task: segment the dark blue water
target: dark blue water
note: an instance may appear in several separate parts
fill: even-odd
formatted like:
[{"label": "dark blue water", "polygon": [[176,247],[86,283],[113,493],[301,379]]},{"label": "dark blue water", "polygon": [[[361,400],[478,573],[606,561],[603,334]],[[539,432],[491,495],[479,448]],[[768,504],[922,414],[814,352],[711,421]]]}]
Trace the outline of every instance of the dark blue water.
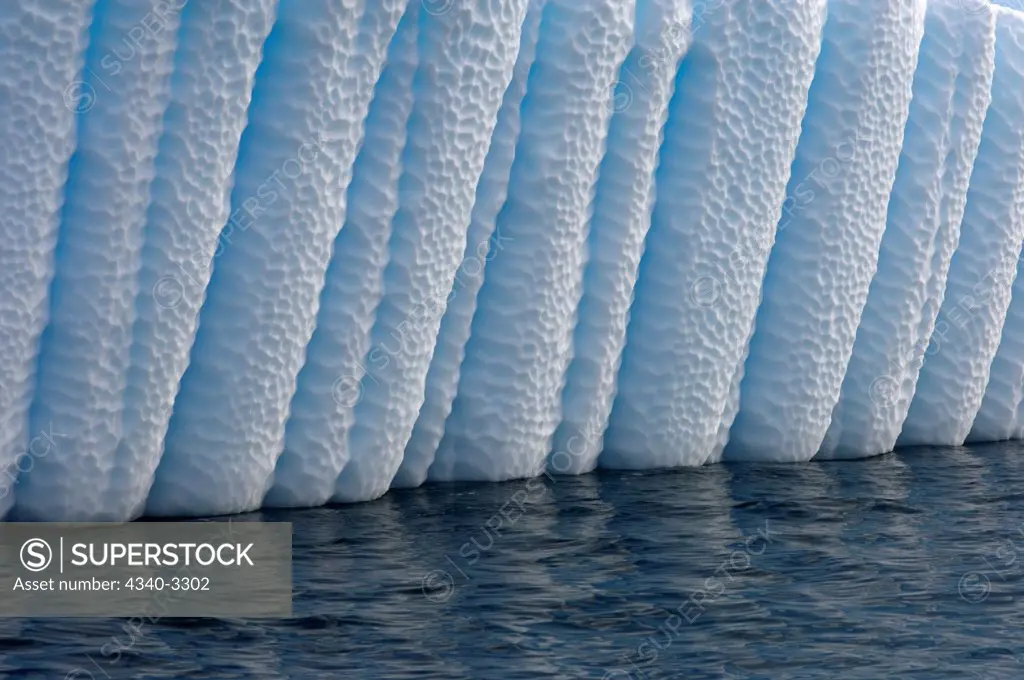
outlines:
[{"label": "dark blue water", "polygon": [[287,621],[169,620],[130,626],[124,619],[0,621],[0,675],[13,678],[172,678],[647,678],[923,678],[1024,678],[1024,589],[1024,446],[1017,444],[948,450],[913,450],[865,461],[793,465],[739,465],[645,474],[605,474],[494,485],[440,486],[392,494],[372,504],[305,511],[256,513],[245,518],[294,522],[296,617]]}]

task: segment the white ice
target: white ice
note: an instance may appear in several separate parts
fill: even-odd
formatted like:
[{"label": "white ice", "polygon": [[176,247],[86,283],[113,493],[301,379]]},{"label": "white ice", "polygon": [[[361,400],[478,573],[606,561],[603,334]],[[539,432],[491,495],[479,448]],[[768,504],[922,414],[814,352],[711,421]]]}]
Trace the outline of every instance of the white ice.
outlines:
[{"label": "white ice", "polygon": [[[187,514],[201,499],[211,512],[226,513],[258,508],[266,494],[283,442],[289,404],[313,329],[332,245],[344,220],[345,192],[363,132],[363,120],[383,62],[386,44],[397,24],[397,12],[391,22],[379,22],[374,11],[364,11],[377,0],[310,0],[281,3],[260,64],[235,172],[230,217],[221,232],[194,345],[168,429],[165,448],[147,504],[147,513],[159,515]],[[382,39],[369,42],[359,39],[362,29],[382,33]]]},{"label": "white ice", "polygon": [[[980,407],[967,440],[972,442],[993,441],[1024,438],[1024,277],[1022,271],[1024,260],[1018,259],[1017,272],[998,350],[991,366],[989,381]],[[1020,52],[1024,35],[1021,31],[1020,16],[1005,19],[1007,31],[1004,35],[1001,48],[1007,51],[1007,55],[1017,52],[1015,59],[1020,60],[1024,53]],[[1024,210],[1024,206],[1017,204],[1016,211]],[[1017,9],[1024,9],[1024,3],[1018,3]],[[1024,191],[1020,190],[1018,197],[1024,197]],[[1016,212],[1017,218],[1022,217],[1021,212]],[[1024,109],[1023,101],[1018,108]]]},{"label": "white ice", "polygon": [[582,3],[575,0],[550,0],[544,9],[541,34],[523,105],[521,129],[505,202],[497,218],[497,232],[505,239],[501,251],[487,263],[460,377],[459,389],[429,476],[433,479],[509,479],[537,474],[543,467],[560,414],[560,389],[570,357],[575,310],[581,296],[588,215],[613,107],[613,88],[633,36],[634,1],[604,0]]},{"label": "white ice", "polygon": [[687,466],[732,459],[787,461],[870,456],[907,444],[954,444],[1024,437],[1024,266],[1024,13],[975,0],[292,0],[54,0],[0,1],[0,516],[25,519],[122,520],[364,501],[427,481],[502,480],[542,474]]},{"label": "white ice", "polygon": [[921,0],[864,3],[860,0],[830,0],[822,45],[780,222],[768,264],[741,387],[740,406],[724,455],[726,459],[809,461],[823,441],[838,398],[872,277],[876,269],[890,192],[893,186],[908,114],[913,76],[924,26],[925,3]]},{"label": "white ice", "polygon": [[398,470],[425,394],[425,381],[446,302],[451,296],[470,222],[474,191],[481,174],[503,95],[512,77],[527,0],[491,0],[487,2],[447,4],[443,13],[426,4],[420,44],[422,66],[413,85],[417,95],[410,121],[399,188],[400,206],[392,227],[383,295],[371,335],[371,348],[365,359],[366,372],[350,438],[350,459],[338,477],[333,498],[338,501],[368,501],[385,493]]},{"label": "white ice", "polygon": [[[113,515],[125,520],[139,515],[143,510],[163,449],[165,436],[181,378],[187,366],[215,252],[219,251],[219,234],[229,215],[233,173],[263,44],[273,22],[276,0],[241,3],[229,0],[188,3],[182,12],[170,99],[165,115],[144,235],[129,368],[122,415],[122,429],[107,499]],[[209,54],[225,55],[224,59],[210,61]]]},{"label": "white ice", "polygon": [[355,162],[348,191],[345,223],[335,242],[324,285],[317,322],[290,407],[284,449],[275,469],[274,483],[263,502],[267,506],[313,506],[325,504],[333,494],[336,479],[349,458],[349,435],[365,372],[363,364],[370,345],[370,334],[383,292],[383,273],[387,262],[388,242],[399,201],[398,191],[409,119],[413,104],[413,81],[418,62],[417,49],[421,4],[415,0],[393,0],[379,5],[380,11],[392,12],[396,7],[402,16],[388,48],[386,65],[376,86],[368,112],[364,142]]},{"label": "white ice", "polygon": [[951,264],[944,298],[911,406],[898,441],[900,445],[963,445],[981,406],[994,359],[1000,343],[1024,235],[1024,111],[1024,14],[997,8],[996,65],[992,88],[992,100],[984,125],[981,143],[973,170],[959,243]]},{"label": "white ice", "polygon": [[50,292],[49,323],[42,337],[35,394],[30,413],[30,431],[42,431],[51,425],[62,435],[61,444],[20,477],[15,514],[20,518],[59,521],[115,521],[123,518],[108,496],[115,455],[121,435],[121,412],[128,369],[143,231],[163,115],[166,108],[180,13],[161,0],[98,0],[91,29],[82,87],[96,94],[88,109],[78,112],[76,148],[70,166],[56,256],[56,269]]},{"label": "white ice", "polygon": [[637,0],[635,41],[619,72],[612,104],[613,112],[595,194],[588,236],[582,295],[572,338],[572,357],[565,376],[561,400],[561,420],[553,436],[548,469],[559,474],[582,474],[596,467],[617,387],[617,379],[639,265],[650,223],[655,191],[655,176],[669,104],[674,91],[680,61],[688,46],[693,15],[690,3],[677,0]]},{"label": "white ice", "polygon": [[772,12],[757,13],[732,5],[709,8],[695,17],[693,43],[680,69],[658,168],[657,197],[632,307],[618,390],[600,461],[602,467],[639,468],[702,464],[714,451],[720,421],[748,339],[774,229],[780,217],[787,182],[820,46],[826,4],[817,0],[781,4]]},{"label": "white ice", "polygon": [[984,117],[990,102],[995,48],[995,14],[988,6],[966,7],[961,0],[930,0],[899,167],[889,203],[887,224],[880,248],[877,273],[873,278],[842,388],[819,458],[857,458],[892,451],[908,410],[946,285],[946,278],[964,214],[970,174],[978,149]]},{"label": "white ice", "polygon": [[[92,0],[57,2],[50,0],[10,0],[0,3],[0,469],[0,518],[12,507],[19,471],[31,472],[37,462],[62,450],[72,457],[59,422],[45,422],[29,430],[28,415],[38,364],[40,340],[48,315],[48,291],[54,271],[54,256],[69,158],[74,147],[76,113],[94,106],[97,94],[83,79],[84,54],[93,6]],[[64,487],[83,486],[84,480],[76,475],[62,481]]]},{"label": "white ice", "polygon": [[462,261],[458,267],[439,330],[425,385],[425,396],[398,471],[392,483],[393,487],[417,487],[425,481],[444,431],[444,427],[457,391],[459,377],[486,263],[501,253],[505,241],[495,229],[498,214],[506,199],[509,178],[521,127],[520,114],[529,74],[535,59],[542,13],[546,0],[531,0],[522,26],[518,52],[511,80],[504,96],[476,192]]},{"label": "white ice", "polygon": [[1024,402],[1024,278],[1021,274],[1024,267],[1024,259],[1019,259],[1009,308],[1006,315],[1000,343],[989,372],[989,379],[982,402],[967,438],[967,442],[983,442],[1007,440],[1013,438],[1020,438],[1024,424],[1019,417],[1021,407]]}]

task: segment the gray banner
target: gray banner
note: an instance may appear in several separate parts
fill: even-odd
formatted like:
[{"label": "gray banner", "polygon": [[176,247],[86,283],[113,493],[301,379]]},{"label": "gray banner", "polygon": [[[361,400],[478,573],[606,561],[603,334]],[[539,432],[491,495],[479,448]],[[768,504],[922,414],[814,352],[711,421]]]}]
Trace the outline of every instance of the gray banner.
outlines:
[{"label": "gray banner", "polygon": [[207,522],[137,522],[122,524],[45,523],[0,523],[0,617],[146,617],[153,619],[172,617],[290,617],[292,613],[292,524],[242,521]]}]

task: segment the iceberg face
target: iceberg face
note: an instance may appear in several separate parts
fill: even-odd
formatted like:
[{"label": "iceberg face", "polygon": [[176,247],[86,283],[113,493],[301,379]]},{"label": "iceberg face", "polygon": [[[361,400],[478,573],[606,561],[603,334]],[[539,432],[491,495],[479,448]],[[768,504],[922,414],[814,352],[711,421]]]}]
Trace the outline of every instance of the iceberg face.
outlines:
[{"label": "iceberg face", "polygon": [[600,168],[589,228],[582,298],[579,304],[572,342],[572,357],[565,375],[561,403],[561,420],[553,438],[548,468],[558,474],[582,474],[596,467],[601,448],[602,435],[608,423],[617,386],[617,378],[641,256],[651,220],[655,173],[663,140],[662,129],[667,118],[679,63],[689,41],[693,10],[685,2],[648,2],[639,0],[637,6],[634,45],[620,68],[605,153]]},{"label": "iceberg face", "polygon": [[506,241],[500,253],[488,262],[461,371],[459,389],[430,473],[431,480],[476,479],[495,481],[538,474],[542,470],[559,417],[559,392],[570,354],[575,309],[582,292],[584,243],[587,235],[588,212],[611,118],[613,89],[633,32],[634,2],[603,0],[582,4],[573,0],[550,0],[545,7],[536,56],[522,106],[522,128],[510,177],[507,199],[498,216],[496,229]]},{"label": "iceberg face", "polygon": [[856,458],[892,450],[908,411],[943,296],[949,265],[957,242],[965,208],[970,174],[977,154],[984,117],[990,103],[995,44],[995,13],[987,6],[969,7],[960,0],[932,0],[929,4],[914,85],[913,96],[895,183],[889,200],[888,219],[880,248],[877,273],[872,281],[840,396],[818,458]]},{"label": "iceberg face", "polygon": [[699,465],[714,453],[716,437],[736,370],[749,337],[774,226],[778,220],[821,39],[825,2],[782,2],[770,12],[752,12],[742,3],[721,3],[694,16],[693,43],[679,70],[657,176],[657,196],[633,302],[618,391],[600,460],[603,467],[634,468]]},{"label": "iceberg face", "polygon": [[[963,445],[982,404],[1009,306],[1024,234],[1024,129],[1021,125],[1021,113],[1024,108],[1024,17],[1019,13],[997,8],[996,61],[992,95],[971,180],[959,243],[951,264],[945,294],[911,406],[898,441],[901,445]],[[992,429],[990,409],[982,426]],[[992,399],[1001,400],[998,386],[994,386]],[[1005,361],[1013,350],[1008,346]]]},{"label": "iceberg face", "polygon": [[1024,278],[1021,274],[1024,260],[1018,260],[1016,276],[998,350],[992,362],[989,379],[982,402],[967,438],[968,442],[1000,441],[1020,437],[1022,423],[1018,416],[1024,397]]},{"label": "iceberg face", "polygon": [[[66,448],[61,423],[44,423],[40,431],[31,431],[27,420],[38,366],[40,340],[48,315],[48,290],[54,271],[54,254],[70,157],[74,146],[76,113],[90,109],[99,94],[81,79],[87,41],[86,31],[92,19],[92,2],[54,3],[47,0],[23,0],[0,4],[0,138],[0,349],[0,477],[0,511],[7,512],[15,498],[15,486],[20,475],[30,473],[36,461]],[[81,484],[80,471],[65,477],[64,486]],[[88,459],[79,464],[83,472],[98,474]]]},{"label": "iceberg face", "polygon": [[276,506],[314,506],[326,503],[334,493],[334,483],[349,458],[348,434],[354,420],[354,407],[361,395],[360,383],[366,372],[362,364],[369,349],[370,333],[383,292],[383,273],[387,260],[387,243],[398,206],[398,186],[413,101],[412,85],[418,62],[419,6],[414,4],[402,15],[406,0],[380,4],[383,16],[390,17],[396,7],[401,20],[388,49],[387,63],[376,86],[367,116],[364,142],[355,162],[348,192],[345,223],[334,244],[333,256],[327,271],[316,325],[297,384],[286,426],[285,445],[275,470],[274,483],[263,503]]},{"label": "iceberg face", "polygon": [[367,500],[430,480],[503,480],[533,475],[698,465],[727,458],[784,461],[871,456],[910,444],[953,444],[1024,437],[1024,264],[1024,7],[963,0],[593,0],[159,0],[15,0],[0,4],[0,278],[0,514],[16,519],[119,521],[148,515],[200,515]]},{"label": "iceberg face", "polygon": [[920,0],[863,3],[859,0],[829,0],[823,42],[780,221],[768,265],[741,388],[739,411],[731,430],[724,457],[734,460],[809,460],[817,451],[829,427],[831,412],[837,401],[876,264],[907,120],[913,77],[924,26],[925,4]]},{"label": "iceberg face", "polygon": [[[45,429],[48,423],[62,423],[62,445],[50,455],[40,458],[29,472],[21,477],[17,513],[25,517],[58,515],[64,519],[106,519],[110,508],[93,486],[67,481],[89,479],[104,486],[108,485],[122,429],[121,414],[128,369],[141,248],[163,114],[167,103],[180,12],[159,0],[97,0],[81,87],[97,94],[89,109],[78,112],[77,147],[71,161],[50,296],[49,322],[41,342],[35,394],[29,421],[30,431]],[[137,28],[149,18],[160,29],[148,34]]]},{"label": "iceberg face", "polygon": [[345,191],[361,138],[366,110],[383,61],[387,36],[377,54],[367,54],[360,29],[383,30],[376,21],[364,21],[366,4],[360,0],[315,0],[301,3],[281,2],[258,70],[245,133],[241,141],[231,201],[231,216],[221,233],[188,370],[184,375],[147,508],[148,512],[160,515],[182,514],[216,488],[218,514],[258,508],[283,445],[285,423],[296,380],[315,323],[318,301],[333,242],[343,221]]},{"label": "iceberg face", "polygon": [[384,292],[371,333],[371,348],[366,358],[368,367],[349,440],[351,458],[337,479],[333,500],[348,502],[370,500],[386,493],[397,471],[424,398],[425,382],[442,315],[466,244],[466,226],[470,218],[474,189],[480,177],[503,94],[511,78],[527,0],[492,0],[479,3],[448,3],[443,8],[426,3],[421,13],[428,18],[419,42],[422,62],[413,86],[418,94],[410,121],[399,191],[401,198],[389,244],[389,261],[384,273]]},{"label": "iceberg face", "polygon": [[444,430],[458,386],[461,363],[463,359],[486,263],[501,251],[503,240],[495,230],[497,215],[506,198],[509,179],[520,130],[520,113],[530,71],[535,59],[542,12],[546,0],[531,0],[521,30],[518,52],[511,79],[505,92],[476,192],[462,260],[459,264],[441,321],[426,379],[424,399],[392,486],[409,488],[421,485],[426,479]]},{"label": "iceberg face", "polygon": [[[116,453],[111,492],[117,491],[117,517],[134,517],[143,510],[164,448],[164,441],[182,374],[187,368],[214,256],[225,246],[220,231],[231,214],[230,197],[236,160],[262,48],[274,18],[274,0],[240,3],[229,0],[214,0],[202,3],[189,3],[182,11],[170,100],[165,114],[145,230],[135,308],[130,365],[124,399],[122,433]],[[226,54],[226,58],[211,62],[208,54]]]}]

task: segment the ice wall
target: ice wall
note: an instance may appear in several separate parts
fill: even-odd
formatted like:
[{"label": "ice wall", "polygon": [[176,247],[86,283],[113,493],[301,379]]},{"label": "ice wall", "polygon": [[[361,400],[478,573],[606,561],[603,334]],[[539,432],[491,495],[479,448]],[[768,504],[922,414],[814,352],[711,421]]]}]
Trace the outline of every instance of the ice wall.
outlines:
[{"label": "ice wall", "polygon": [[80,1],[61,7],[48,0],[18,0],[0,3],[0,239],[0,467],[0,511],[7,512],[15,498],[15,486],[22,471],[29,474],[37,461],[57,452],[65,441],[61,423],[45,422],[37,432],[29,429],[28,417],[38,365],[40,338],[48,317],[48,288],[54,272],[54,252],[70,158],[74,149],[76,113],[89,111],[98,94],[82,80],[87,40],[86,31],[92,20],[92,2]]},{"label": "ice wall", "polygon": [[877,259],[908,115],[912,82],[924,25],[925,5],[921,0],[866,2],[859,0],[829,0],[821,55],[818,62],[775,241],[770,255],[741,388],[740,405],[724,454],[727,459],[809,460],[816,453],[829,427],[831,411],[837,402]]},{"label": "ice wall", "polygon": [[[65,520],[106,518],[112,509],[93,487],[78,482],[87,478],[107,486],[121,434],[121,409],[127,377],[143,231],[164,111],[167,105],[180,11],[159,0],[97,0],[81,85],[96,97],[77,117],[77,146],[69,170],[49,302],[49,322],[41,342],[35,393],[29,420],[30,431],[44,430],[49,423],[60,424],[62,446],[39,460],[19,481],[18,514],[24,517],[59,517]],[[142,22],[151,21],[156,30],[146,33]]]},{"label": "ice wall", "polygon": [[476,308],[486,262],[501,253],[504,241],[500,233],[495,231],[497,216],[508,195],[508,183],[521,127],[520,113],[530,72],[535,60],[543,10],[546,0],[530,0],[521,30],[518,52],[511,79],[505,92],[476,192],[462,260],[458,266],[439,329],[426,379],[424,399],[392,487],[416,487],[424,482],[444,432],[444,427],[458,387],[459,373]]},{"label": "ice wall", "polygon": [[0,443],[0,513],[17,519],[112,520],[362,501],[431,480],[501,480],[540,474],[698,465],[726,458],[784,461],[875,455],[902,444],[956,443],[1024,437],[1024,284],[1017,276],[1024,226],[1024,13],[984,2],[900,0],[598,0],[207,0],[14,0],[0,4]]},{"label": "ice wall", "polygon": [[[215,511],[221,514],[259,508],[283,444],[288,408],[313,328],[332,243],[342,225],[352,165],[363,135],[363,119],[400,13],[393,11],[386,22],[377,20],[380,2],[359,0],[282,1],[264,49],[236,167],[229,220],[222,230],[191,356],[165,440],[165,449],[148,501],[147,512],[163,515],[186,514],[210,488],[219,488]],[[365,31],[380,35],[376,41],[361,40]]]},{"label": "ice wall", "polygon": [[[349,458],[348,434],[354,419],[354,408],[362,394],[361,382],[365,374],[364,361],[370,345],[370,332],[383,292],[383,271],[387,262],[388,242],[399,201],[398,185],[403,168],[403,154],[413,102],[413,81],[417,70],[420,9],[415,3],[404,13],[388,49],[387,62],[375,89],[366,120],[365,138],[353,168],[353,178],[348,190],[345,224],[337,237],[327,273],[316,325],[297,384],[286,426],[284,449],[276,465],[274,483],[263,502],[283,506],[320,505],[328,501],[334,490],[334,483]],[[399,7],[406,5],[406,0],[399,0]]]},{"label": "ice wall", "polygon": [[990,102],[995,50],[995,13],[987,6],[965,6],[961,0],[930,0],[914,83],[913,96],[894,187],[889,198],[887,225],[881,243],[877,271],[871,285],[844,381],[819,458],[862,457],[892,451],[909,407],[946,286],[946,278],[964,214],[970,175],[978,150],[984,118]]},{"label": "ice wall", "polygon": [[[1020,275],[1023,261],[1018,258],[1016,276],[1011,295],[1011,302],[1005,318],[1000,344],[990,370],[988,385],[968,439],[974,442],[1024,438],[1024,343],[1024,278]],[[1000,13],[1000,28],[1004,36],[1001,46],[1004,68],[1011,62],[1019,65],[1013,77],[1022,77],[1020,60],[1024,54],[1024,27],[1019,14]],[[1024,187],[1018,185],[1010,219],[1024,220]],[[1020,9],[1024,10],[1024,4],[1018,3]],[[1018,107],[1024,105],[1018,98]],[[1024,185],[1024,176],[1020,181]]]},{"label": "ice wall", "polygon": [[988,384],[980,407],[966,441],[973,442],[997,441],[1020,438],[1023,424],[1018,415],[1024,398],[1024,277],[1021,272],[1024,260],[1018,260],[1016,276],[1012,290],[1010,307],[1007,312],[999,347],[991,366]]},{"label": "ice wall", "polygon": [[[898,442],[903,445],[958,445],[963,444],[981,407],[1006,318],[1024,235],[1024,128],[1021,124],[1024,102],[1024,15],[1014,11],[997,9],[996,65],[992,88],[992,100],[984,124],[980,146],[971,179],[959,244],[950,266],[945,296],[913,399]],[[999,384],[993,385],[992,400],[1002,400]],[[982,427],[993,429],[990,410]],[[1012,337],[1001,363],[1012,355]]]},{"label": "ice wall", "polygon": [[650,224],[655,190],[655,173],[664,138],[662,133],[680,62],[690,42],[694,15],[690,4],[673,0],[653,2],[638,0],[634,44],[620,69],[612,102],[613,110],[605,154],[600,167],[586,245],[588,258],[572,341],[572,357],[565,374],[561,405],[561,420],[552,440],[549,469],[560,474],[581,474],[595,468],[601,449],[601,434],[607,426],[617,385],[617,378],[639,266]]},{"label": "ice wall", "polygon": [[702,14],[695,16],[693,43],[679,70],[657,176],[657,197],[635,294],[617,394],[601,457],[601,465],[620,469],[702,464],[712,453],[736,368],[746,347],[773,234],[785,196],[785,189],[820,45],[825,12],[824,1],[778,3],[771,12],[755,12],[742,3],[703,6]]},{"label": "ice wall", "polygon": [[587,235],[589,209],[611,119],[613,88],[632,36],[635,19],[635,1],[599,0],[583,4],[573,0],[549,0],[544,9],[541,34],[522,107],[522,127],[510,176],[507,197],[497,219],[497,229],[506,240],[500,253],[487,263],[456,397],[429,476],[433,479],[470,479],[499,480],[534,475],[542,471],[559,415],[559,391],[570,356],[574,313],[582,292],[584,245]]},{"label": "ice wall", "polygon": [[421,44],[423,64],[413,85],[419,93],[410,123],[400,190],[401,199],[389,243],[389,261],[384,273],[384,293],[371,334],[371,348],[365,360],[369,365],[350,438],[351,458],[337,479],[333,499],[348,502],[370,500],[386,493],[398,468],[424,398],[425,381],[440,323],[466,243],[466,229],[470,220],[474,190],[481,173],[503,95],[512,75],[527,0],[491,0],[477,3],[424,4],[424,13],[431,17]]},{"label": "ice wall", "polygon": [[[164,441],[181,377],[186,369],[214,259],[228,243],[231,233],[220,231],[229,217],[240,218],[238,211],[231,213],[230,197],[236,160],[263,45],[274,19],[275,0],[252,2],[214,0],[188,4],[182,11],[169,104],[165,112],[145,231],[135,306],[130,365],[124,399],[121,436],[110,481],[111,494],[119,492],[116,516],[136,516],[143,510],[164,447]],[[209,54],[225,54],[222,60],[209,61]]]}]

